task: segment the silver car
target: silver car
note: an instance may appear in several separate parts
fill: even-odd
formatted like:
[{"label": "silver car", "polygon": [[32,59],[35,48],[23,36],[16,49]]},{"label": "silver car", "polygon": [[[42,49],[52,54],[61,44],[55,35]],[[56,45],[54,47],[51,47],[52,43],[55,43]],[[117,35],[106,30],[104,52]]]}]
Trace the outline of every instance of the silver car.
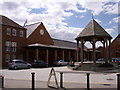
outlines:
[{"label": "silver car", "polygon": [[57,61],[53,64],[58,65],[67,65],[69,63],[63,60],[58,60],[60,61]]},{"label": "silver car", "polygon": [[23,60],[19,60],[18,59],[14,60],[11,60],[8,65],[9,69],[15,69],[28,68],[28,69],[31,68],[31,64],[28,63]]}]

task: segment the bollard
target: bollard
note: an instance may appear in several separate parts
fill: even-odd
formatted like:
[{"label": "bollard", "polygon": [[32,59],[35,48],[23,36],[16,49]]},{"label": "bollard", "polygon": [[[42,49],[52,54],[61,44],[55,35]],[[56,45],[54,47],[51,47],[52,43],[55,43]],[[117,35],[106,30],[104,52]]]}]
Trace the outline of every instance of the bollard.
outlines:
[{"label": "bollard", "polygon": [[60,72],[60,88],[63,88],[63,72]]},{"label": "bollard", "polygon": [[34,77],[35,73],[34,72],[30,74],[32,74],[32,90],[35,90],[35,77],[34,79],[35,75]]},{"label": "bollard", "polygon": [[120,90],[120,74],[117,74],[117,90]]},{"label": "bollard", "polygon": [[92,90],[90,88],[90,84],[89,77],[90,73],[85,74],[87,75],[87,90]]},{"label": "bollard", "polygon": [[2,75],[2,88],[4,88],[4,77]]}]

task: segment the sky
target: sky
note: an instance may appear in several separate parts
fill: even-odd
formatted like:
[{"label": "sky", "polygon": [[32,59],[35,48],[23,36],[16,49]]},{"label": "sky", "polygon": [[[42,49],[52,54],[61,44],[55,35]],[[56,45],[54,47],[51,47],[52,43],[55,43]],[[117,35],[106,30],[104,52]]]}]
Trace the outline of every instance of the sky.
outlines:
[{"label": "sky", "polygon": [[[120,5],[119,0],[76,0],[33,0],[0,0],[0,14],[6,16],[19,24],[23,26],[26,20],[27,20],[27,25],[32,24],[38,22],[43,22],[47,30],[52,38],[63,40],[71,41],[75,42],[75,39],[78,35],[92,19],[92,15],[93,13],[93,17],[107,32],[113,37],[112,41],[120,32],[118,28],[118,22],[120,18],[119,7]],[[89,43],[84,44],[88,47],[91,47],[91,44]],[[103,45],[99,42],[97,42],[97,47]]]}]

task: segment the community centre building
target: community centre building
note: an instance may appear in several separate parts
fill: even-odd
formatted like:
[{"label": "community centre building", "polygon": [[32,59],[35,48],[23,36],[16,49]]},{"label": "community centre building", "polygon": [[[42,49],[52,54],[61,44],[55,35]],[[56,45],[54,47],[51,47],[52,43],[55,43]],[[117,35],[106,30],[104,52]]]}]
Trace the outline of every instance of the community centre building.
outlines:
[{"label": "community centre building", "polygon": [[[80,47],[78,50],[77,45],[77,43],[63,40],[56,39],[51,37],[49,33],[42,22],[39,22],[32,24],[24,26],[22,26],[5,16],[1,15],[0,16],[0,37],[0,55],[1,53],[0,60],[1,60],[0,64],[4,67],[6,67],[8,63],[8,61],[15,59],[22,59],[28,62],[30,62],[33,60],[42,60],[50,64],[52,64],[57,60],[61,60],[61,59],[69,62],[71,60],[76,61],[77,59],[77,51],[79,55],[78,57],[80,61]],[[83,56],[85,59],[86,60],[92,60],[92,53],[91,49],[88,49],[84,44]],[[103,50],[99,51],[97,49],[97,58],[101,58],[102,57],[100,53]],[[116,52],[117,50],[113,51]],[[119,53],[118,57],[120,55]],[[114,43],[113,41],[112,43]],[[116,47],[115,45],[114,47]]]}]

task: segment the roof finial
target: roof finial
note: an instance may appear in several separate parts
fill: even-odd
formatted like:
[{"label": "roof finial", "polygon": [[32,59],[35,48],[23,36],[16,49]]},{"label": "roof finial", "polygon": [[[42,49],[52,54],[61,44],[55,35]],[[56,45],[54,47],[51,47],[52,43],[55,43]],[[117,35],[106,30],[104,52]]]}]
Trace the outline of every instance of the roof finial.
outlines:
[{"label": "roof finial", "polygon": [[27,23],[27,18],[24,23],[23,28]]},{"label": "roof finial", "polygon": [[93,12],[92,14],[92,19],[94,19]]}]

